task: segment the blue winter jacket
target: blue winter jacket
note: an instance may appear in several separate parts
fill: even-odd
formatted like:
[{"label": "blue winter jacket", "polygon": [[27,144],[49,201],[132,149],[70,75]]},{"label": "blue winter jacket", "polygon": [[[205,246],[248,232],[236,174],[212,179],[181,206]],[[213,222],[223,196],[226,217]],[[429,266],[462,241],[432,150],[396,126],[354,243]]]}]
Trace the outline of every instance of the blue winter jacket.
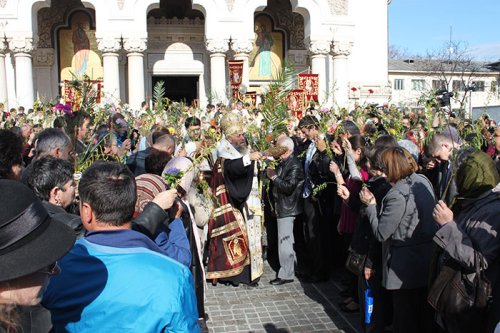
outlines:
[{"label": "blue winter jacket", "polygon": [[52,278],[43,298],[42,304],[51,311],[53,325],[56,332],[200,332],[197,323],[198,316],[192,276],[187,267],[164,255],[157,245],[144,235],[131,230],[89,232],[86,237],[77,241],[73,249],[59,262],[62,272]]}]

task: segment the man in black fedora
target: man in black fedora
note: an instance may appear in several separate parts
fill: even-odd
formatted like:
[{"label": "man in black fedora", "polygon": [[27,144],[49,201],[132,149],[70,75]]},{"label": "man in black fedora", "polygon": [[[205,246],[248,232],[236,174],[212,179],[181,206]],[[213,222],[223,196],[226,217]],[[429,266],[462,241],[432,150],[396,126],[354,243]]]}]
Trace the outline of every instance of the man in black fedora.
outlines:
[{"label": "man in black fedora", "polygon": [[[52,220],[40,201],[30,189],[18,181],[1,179],[0,184],[0,311],[0,331],[41,331],[50,329],[50,316],[35,316],[33,311],[40,301],[44,289],[49,281],[49,277],[60,272],[57,261],[71,249],[76,239],[73,230],[61,223]],[[17,315],[11,312],[18,311]],[[15,311],[12,305],[16,305]],[[17,321],[11,319],[17,317]]]}]

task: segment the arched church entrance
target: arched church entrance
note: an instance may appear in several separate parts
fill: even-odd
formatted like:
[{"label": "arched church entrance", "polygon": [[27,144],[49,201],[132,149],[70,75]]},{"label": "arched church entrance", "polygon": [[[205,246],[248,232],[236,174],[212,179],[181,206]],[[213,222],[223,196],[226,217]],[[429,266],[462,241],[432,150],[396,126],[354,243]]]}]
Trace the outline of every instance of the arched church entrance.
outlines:
[{"label": "arched church entrance", "polygon": [[64,96],[64,82],[86,77],[97,82],[103,79],[103,68],[101,52],[98,50],[95,33],[96,29],[94,9],[85,7],[80,0],[52,0],[50,7],[40,9],[37,13],[38,45],[33,57],[34,80],[36,89],[35,94],[37,99],[44,101],[51,101],[58,96]]},{"label": "arched church entrance", "polygon": [[268,0],[267,5],[263,10],[254,12],[254,47],[249,56],[249,68],[250,90],[256,91],[259,94],[268,82],[276,78],[286,64],[293,67],[297,72],[307,71],[309,64],[308,52],[304,42],[304,17],[301,15],[292,11],[290,0]]},{"label": "arched church entrance", "polygon": [[154,88],[159,82],[162,82],[165,92],[164,96],[170,100],[183,102],[187,105],[196,105],[198,102],[199,90],[198,86],[199,82],[199,76],[190,76],[184,75],[180,76],[176,75],[164,76],[157,75],[152,77],[152,84]]},{"label": "arched church entrance", "polygon": [[204,17],[202,12],[192,9],[191,1],[181,0],[161,0],[159,8],[150,11],[147,18],[148,40],[148,48],[146,56],[147,76],[147,91],[152,95],[155,86],[159,81],[163,81],[165,90],[165,97],[175,101],[183,101],[190,105],[206,105],[207,95],[205,89],[208,83],[207,78],[209,60],[206,53],[205,40]]}]

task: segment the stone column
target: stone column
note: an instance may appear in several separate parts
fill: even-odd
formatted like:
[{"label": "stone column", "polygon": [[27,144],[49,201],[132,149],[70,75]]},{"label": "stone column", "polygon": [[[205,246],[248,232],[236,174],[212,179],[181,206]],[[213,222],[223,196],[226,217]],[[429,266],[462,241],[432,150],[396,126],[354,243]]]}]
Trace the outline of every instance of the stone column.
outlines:
[{"label": "stone column", "polygon": [[243,67],[242,84],[249,88],[249,55],[253,49],[253,41],[250,39],[238,39],[231,42],[231,49],[235,52],[234,59],[237,60],[243,60]]},{"label": "stone column", "polygon": [[33,67],[32,64],[32,53],[34,49],[33,42],[33,38],[13,38],[9,40],[9,47],[14,54],[16,85],[16,98],[19,106],[23,106],[27,109],[32,108],[34,101]]},{"label": "stone column", "polygon": [[198,97],[201,109],[202,108],[204,108],[208,103],[206,96],[205,83],[205,79],[204,74],[200,74],[199,76],[198,87]]},{"label": "stone column", "polygon": [[210,54],[210,71],[211,85],[210,92],[212,96],[212,101],[222,102],[227,102],[226,89],[226,66],[225,61],[226,53],[229,48],[229,40],[225,39],[206,39],[206,47]]},{"label": "stone column", "polygon": [[335,105],[339,107],[348,107],[349,100],[348,63],[348,57],[350,53],[352,45],[346,42],[336,42],[333,46],[333,78],[335,82],[334,101]]},{"label": "stone column", "polygon": [[35,95],[36,93],[37,98],[48,101],[53,99],[60,93],[59,89],[59,85],[56,86],[53,79],[52,71],[52,67],[54,63],[55,51],[53,48],[38,48],[33,54],[33,58],[34,70],[36,74]]},{"label": "stone column", "polygon": [[7,46],[5,42],[0,42],[0,103],[3,103],[6,110],[8,110],[6,105],[8,100],[7,87],[7,79],[5,63],[5,51],[7,50]]},{"label": "stone column", "polygon": [[143,52],[147,49],[146,42],[147,42],[146,38],[130,38],[124,40],[124,48],[127,53],[128,63],[128,102],[132,109],[140,109],[142,103],[145,99],[145,89],[144,66],[144,56]]},{"label": "stone column", "polygon": [[119,63],[119,52],[121,48],[120,38],[97,38],[98,49],[102,52],[103,62],[103,91],[105,100],[112,102],[120,99],[120,86]]},{"label": "stone column", "polygon": [[327,56],[331,49],[330,42],[326,41],[312,41],[310,44],[309,50],[311,53],[311,69],[313,74],[319,74],[319,92],[318,97],[319,103],[324,103],[325,101],[327,86],[327,81],[326,60]]}]

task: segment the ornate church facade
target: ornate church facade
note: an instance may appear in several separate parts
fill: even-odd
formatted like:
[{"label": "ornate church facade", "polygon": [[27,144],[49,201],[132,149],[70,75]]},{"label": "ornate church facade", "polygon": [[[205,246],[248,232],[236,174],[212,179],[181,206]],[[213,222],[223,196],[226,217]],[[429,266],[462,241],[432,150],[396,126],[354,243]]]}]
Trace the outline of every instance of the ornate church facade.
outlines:
[{"label": "ornate church facade", "polygon": [[196,101],[202,106],[209,102],[227,102],[230,94],[227,60],[243,60],[242,84],[246,89],[260,93],[284,66],[293,66],[297,72],[318,74],[319,100],[322,105],[344,107],[367,102],[386,103],[391,92],[388,83],[387,34],[387,0],[0,0],[0,68],[0,101],[9,107],[23,106],[30,109],[36,99],[50,101],[62,96],[64,83],[83,75],[101,84],[104,98],[111,102],[122,101],[129,103],[132,108],[139,108],[142,101],[151,101],[155,83],[163,80],[168,98]]}]

